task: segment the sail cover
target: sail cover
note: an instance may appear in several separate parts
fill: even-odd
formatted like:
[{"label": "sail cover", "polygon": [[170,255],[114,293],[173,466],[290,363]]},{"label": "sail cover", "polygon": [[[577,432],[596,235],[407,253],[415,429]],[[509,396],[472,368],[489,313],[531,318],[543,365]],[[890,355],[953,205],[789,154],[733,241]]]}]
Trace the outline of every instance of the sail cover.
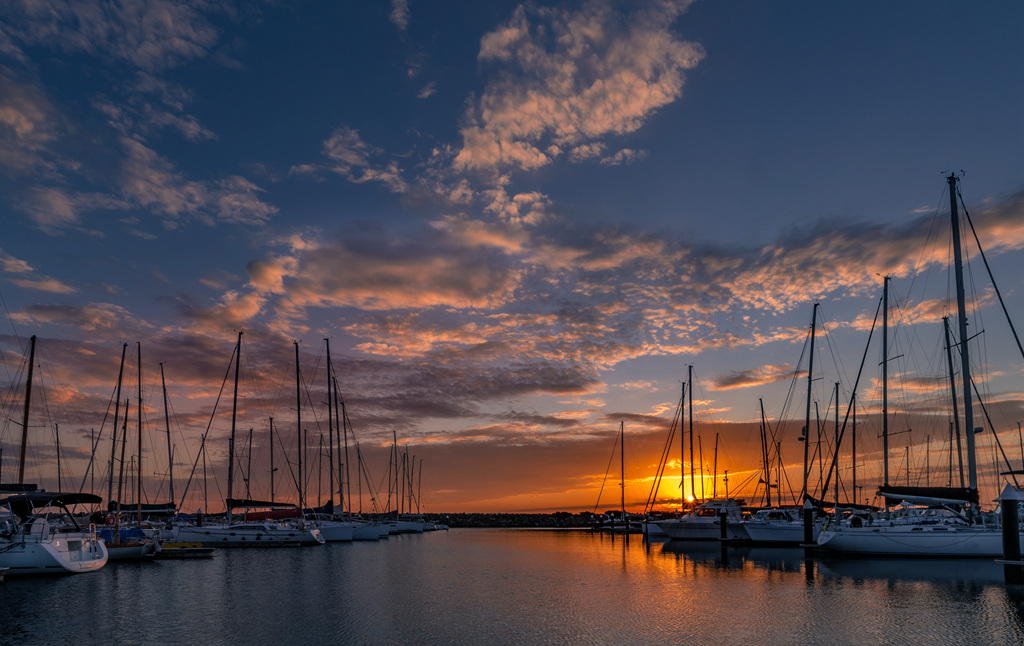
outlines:
[{"label": "sail cover", "polygon": [[979,504],[980,498],[978,490],[969,488],[880,485],[876,493],[891,501],[904,501],[915,504]]}]

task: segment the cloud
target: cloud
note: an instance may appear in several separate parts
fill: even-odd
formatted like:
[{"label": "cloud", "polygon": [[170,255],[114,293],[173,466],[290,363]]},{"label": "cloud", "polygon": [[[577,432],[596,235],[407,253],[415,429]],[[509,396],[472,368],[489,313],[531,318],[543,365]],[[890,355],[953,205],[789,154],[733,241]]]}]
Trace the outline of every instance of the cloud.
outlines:
[{"label": "cloud", "polygon": [[714,390],[725,390],[754,387],[786,380],[793,378],[795,371],[793,366],[785,364],[783,365],[767,365],[747,370],[720,375],[715,379],[710,389]]},{"label": "cloud", "polygon": [[20,322],[44,323],[72,327],[83,331],[112,330],[120,330],[124,325],[138,326],[140,321],[126,309],[117,305],[102,303],[91,303],[84,305],[34,305],[25,308],[18,314],[13,317]]},{"label": "cloud", "polygon": [[389,19],[401,32],[407,29],[410,17],[410,14],[407,0],[391,0],[392,9],[389,15]]},{"label": "cloud", "polygon": [[44,92],[34,85],[19,78],[9,69],[0,64],[0,172],[10,177],[19,178],[37,173],[54,176],[59,168],[68,164],[56,152],[54,146],[66,130],[67,124]]},{"label": "cloud", "polygon": [[436,83],[437,82],[431,81],[420,90],[417,95],[417,98],[422,99],[428,98],[437,92]]},{"label": "cloud", "polygon": [[[580,160],[596,156],[605,138],[633,133],[656,111],[680,97],[685,79],[685,71],[693,68],[705,57],[700,45],[679,40],[668,29],[687,4],[653,3],[624,16],[607,1],[593,0],[576,11],[520,5],[507,22],[481,39],[479,60],[500,70],[467,111],[461,133],[464,142],[453,163],[456,169],[470,170],[515,169],[531,170],[544,166],[569,150],[571,159]],[[606,163],[621,163],[636,158],[637,154],[623,150]]]},{"label": "cloud", "polygon": [[37,278],[11,279],[12,283],[23,288],[59,294],[64,294],[73,293],[78,290],[56,279],[48,277]]},{"label": "cloud", "polygon": [[62,294],[75,293],[76,289],[52,277],[34,275],[34,270],[27,262],[10,255],[0,250],[0,270],[6,273],[14,274],[18,277],[8,279],[11,283],[26,289]]},{"label": "cloud", "polygon": [[296,236],[291,239],[292,252],[249,263],[250,287],[261,293],[285,297],[279,304],[286,311],[312,306],[354,307],[371,310],[444,307],[492,307],[509,299],[518,282],[518,271],[499,259],[500,252],[481,249],[470,253],[460,251],[447,236],[424,233],[426,237],[417,239],[323,241]]},{"label": "cloud", "polygon": [[288,171],[294,175],[316,175],[325,170],[336,174],[354,183],[379,182],[385,185],[394,193],[406,193],[409,188],[396,161],[381,159],[386,155],[383,150],[369,144],[362,139],[358,131],[343,125],[336,128],[322,145],[322,153],[327,161],[319,164],[307,163],[294,166]]},{"label": "cloud", "polygon": [[7,3],[0,14],[13,29],[7,34],[12,44],[49,46],[68,52],[81,52],[96,57],[113,57],[147,71],[165,70],[206,55],[217,40],[217,32],[205,12],[216,12],[217,6],[204,2],[185,2],[161,0],[133,0],[117,3],[82,2],[71,0],[51,0],[45,3],[21,2]]},{"label": "cloud", "polygon": [[127,154],[121,169],[120,190],[127,203],[140,206],[164,217],[166,223],[173,226],[184,219],[195,219],[210,225],[218,221],[248,225],[262,225],[277,212],[277,208],[260,200],[258,194],[263,190],[241,176],[231,176],[212,182],[201,182],[187,179],[171,162],[140,142],[126,136],[121,142]]}]

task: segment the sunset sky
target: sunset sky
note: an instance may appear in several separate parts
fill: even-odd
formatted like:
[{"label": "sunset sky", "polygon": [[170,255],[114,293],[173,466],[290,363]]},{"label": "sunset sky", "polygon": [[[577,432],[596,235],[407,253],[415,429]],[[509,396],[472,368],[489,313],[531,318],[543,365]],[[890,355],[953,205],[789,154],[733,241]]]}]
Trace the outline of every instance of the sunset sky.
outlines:
[{"label": "sunset sky", "polygon": [[[0,481],[16,481],[28,338],[38,336],[26,480],[53,489],[105,482],[109,467],[111,421],[99,431],[116,383],[122,344],[129,344],[124,393],[136,415],[137,343],[141,343],[146,497],[166,500],[167,451],[159,363],[163,363],[170,403],[176,494],[181,495],[208,425],[208,502],[193,480],[185,508],[220,508],[225,493],[231,381],[211,418],[239,330],[244,330],[237,455],[248,470],[248,429],[253,428],[251,496],[269,497],[269,416],[276,421],[277,498],[295,498],[296,441],[295,340],[300,346],[308,466],[327,433],[325,337],[369,476],[384,499],[392,436],[421,464],[424,511],[546,511],[595,508],[615,508],[620,496],[616,433],[625,426],[627,498],[643,507],[688,370],[693,365],[695,426],[706,472],[730,470],[730,490],[753,498],[760,463],[759,398],[779,435],[789,480],[799,489],[807,359],[804,345],[814,302],[820,302],[814,403],[832,431],[836,380],[845,412],[886,275],[892,275],[891,424],[891,470],[918,479],[948,463],[948,387],[940,317],[950,312],[948,175],[953,171],[1011,316],[1024,329],[1024,6],[1016,2],[560,2],[242,2],[13,0],[0,5],[0,342],[3,390]],[[976,376],[1007,456],[1022,468],[1017,422],[1024,417],[1024,364],[969,234],[969,284],[981,317],[970,320]],[[875,333],[856,396],[864,432],[858,442],[858,498],[869,498],[879,480],[879,336]],[[997,487],[991,428],[977,438],[988,500]],[[678,436],[659,498],[679,500]],[[327,486],[307,471],[309,499]],[[86,472],[94,433],[100,433],[93,471]],[[55,480],[58,427],[63,476]]]}]

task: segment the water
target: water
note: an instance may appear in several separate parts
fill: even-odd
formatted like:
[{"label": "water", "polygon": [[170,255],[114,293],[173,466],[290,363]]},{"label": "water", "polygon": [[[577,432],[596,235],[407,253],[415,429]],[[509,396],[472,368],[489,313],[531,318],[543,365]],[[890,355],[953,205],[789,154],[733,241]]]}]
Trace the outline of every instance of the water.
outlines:
[{"label": "water", "polygon": [[0,644],[216,644],[248,646],[263,644],[658,644],[1024,644],[1024,590],[1003,585],[1000,566],[992,561],[804,560],[799,548],[722,548],[715,544],[655,542],[576,531],[463,529],[391,538],[383,542],[329,544],[321,547],[217,551],[213,559],[109,565],[97,573],[51,578],[9,578],[0,587]]}]

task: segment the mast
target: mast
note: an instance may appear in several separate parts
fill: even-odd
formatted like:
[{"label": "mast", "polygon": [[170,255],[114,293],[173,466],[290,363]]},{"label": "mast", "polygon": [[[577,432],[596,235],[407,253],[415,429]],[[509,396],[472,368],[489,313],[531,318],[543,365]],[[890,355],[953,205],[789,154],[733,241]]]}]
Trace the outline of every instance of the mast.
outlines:
[{"label": "mast", "polygon": [[759,398],[759,403],[761,418],[761,430],[760,428],[764,470],[765,474],[766,500],[767,507],[771,507],[771,477],[768,448],[767,447],[767,435],[765,426],[766,424],[763,402],[763,398]]},{"label": "mast", "polygon": [[718,449],[719,433],[716,432],[716,438],[714,447],[713,470],[713,479],[712,483],[713,487],[713,492],[712,497],[717,499],[717,459]]},{"label": "mast", "polygon": [[700,467],[700,479],[701,499],[706,501],[705,490],[705,484],[704,465],[702,449],[701,439],[698,435],[698,459]]},{"label": "mast", "polygon": [[127,435],[127,419],[129,414],[130,400],[126,400],[126,411],[122,433],[121,459],[120,461],[118,483],[118,491],[116,505],[116,511],[113,535],[113,542],[117,545],[120,541],[119,529],[122,501],[124,466]]},{"label": "mast", "polygon": [[138,380],[138,460],[137,483],[138,511],[138,521],[141,525],[142,517],[142,412],[143,414],[142,405],[143,401],[142,396],[142,373],[141,350],[141,342],[137,342]]},{"label": "mast", "polygon": [[851,490],[853,493],[853,502],[857,504],[857,494],[856,473],[857,463],[856,440],[856,395],[855,391],[852,395],[853,412],[852,425],[852,477],[851,475],[852,483]]},{"label": "mast", "polygon": [[393,452],[394,466],[395,486],[396,506],[395,510],[396,516],[395,514],[396,521],[399,520],[400,513],[399,510],[399,500],[398,496],[399,488],[399,468],[397,442],[397,434],[395,430],[393,430]]},{"label": "mast", "polygon": [[689,408],[690,412],[689,421],[689,447],[690,469],[691,496],[696,498],[696,490],[694,484],[695,471],[694,466],[693,427],[693,405],[692,398],[693,392],[692,369],[692,365],[688,365],[688,383],[690,384],[689,393]]},{"label": "mast", "polygon": [[243,331],[239,331],[235,352],[235,363],[234,388],[232,409],[231,432],[229,443],[229,463],[226,508],[226,524],[230,525],[232,521],[232,513],[231,502],[227,502],[233,499],[233,495],[235,444],[237,409],[238,389],[241,343]]},{"label": "mast", "polygon": [[685,418],[686,400],[687,382],[683,382],[680,404],[680,460],[681,472],[680,491],[681,499],[680,510],[684,509],[686,504],[685,489],[685,451],[684,428]]},{"label": "mast", "polygon": [[274,474],[277,470],[274,465],[274,442],[273,421],[273,417],[269,417],[270,429],[270,485],[271,503],[274,503],[275,490],[274,483]]},{"label": "mast", "polygon": [[305,506],[303,494],[304,475],[303,471],[302,452],[303,447],[302,438],[301,407],[301,378],[299,364],[299,350],[297,341],[293,341],[295,349],[296,365],[296,386],[297,418],[298,430],[297,434],[298,450],[298,470],[299,476],[298,487],[299,503],[300,509],[304,509]]},{"label": "mast", "polygon": [[113,476],[117,444],[117,436],[119,413],[121,388],[127,343],[123,343],[122,354],[116,389],[115,400],[115,414],[113,422],[113,426],[111,450],[110,465],[108,473],[108,487],[107,496],[108,504],[113,498]]},{"label": "mast", "polygon": [[36,337],[34,334],[30,339],[30,353],[27,370],[26,392],[25,399],[23,419],[23,428],[21,440],[18,479],[18,485],[24,484],[24,469],[27,445],[32,380],[33,372]]},{"label": "mast", "polygon": [[[840,382],[835,382],[835,425],[834,429],[835,437],[835,446],[834,451],[838,454],[840,436],[839,413],[839,390]],[[838,516],[840,481],[838,471],[836,472],[835,491],[835,507],[837,518]]]},{"label": "mast", "polygon": [[887,486],[889,482],[889,466],[888,455],[889,451],[888,434],[888,394],[887,390],[888,376],[888,289],[890,278],[887,274],[883,280],[883,324],[882,347],[882,398],[883,402],[882,413],[883,428],[882,432],[883,446],[883,485]]},{"label": "mast", "polygon": [[960,440],[960,421],[958,409],[958,400],[956,390],[956,383],[954,367],[952,355],[952,346],[950,338],[949,317],[943,317],[949,380],[951,391],[951,397],[953,408],[953,421],[951,424],[951,431],[955,430],[958,461],[959,465],[960,487],[964,487],[964,480],[963,459]]},{"label": "mast", "polygon": [[173,481],[173,450],[169,425],[169,415],[167,394],[164,373],[163,362],[159,362],[165,413],[165,424],[167,437],[168,461],[169,475],[168,473],[170,502],[173,507],[175,499]]},{"label": "mast", "polygon": [[[341,403],[340,414],[338,408],[340,398],[337,380],[335,376],[334,381],[334,394],[335,416],[340,422],[339,432],[343,435],[344,445],[344,454],[339,450],[338,460],[339,466],[339,488],[343,490],[341,502],[344,509],[346,500],[348,501],[348,513],[351,514],[351,498],[352,492],[350,474],[351,472],[349,454],[348,435],[349,421],[345,404],[342,399]],[[361,466],[357,463],[357,483],[361,489],[361,475],[359,471]],[[342,474],[344,474],[344,487],[340,487],[342,480]],[[344,469],[342,469],[342,457],[344,457]],[[361,492],[360,494],[360,508],[361,506]]]},{"label": "mast", "polygon": [[961,365],[961,377],[963,392],[965,430],[967,442],[969,487],[973,490],[978,488],[976,461],[971,388],[966,309],[959,221],[956,196],[957,176],[951,173],[947,179],[949,186],[954,258]]},{"label": "mast", "polygon": [[809,469],[808,465],[809,457],[809,440],[810,414],[812,394],[812,384],[816,321],[816,315],[819,304],[815,302],[812,312],[812,318],[810,334],[810,347],[807,388],[807,394],[804,431],[802,439],[804,443],[804,457],[802,498],[806,499],[808,495],[808,483]]},{"label": "mast", "polygon": [[[325,338],[327,361],[327,399],[328,421],[329,432],[328,437],[328,443],[329,499],[333,507],[334,481],[334,418],[332,408],[332,363],[329,343],[329,339]],[[341,475],[339,470],[339,485]]]},{"label": "mast", "polygon": [[625,462],[624,457],[624,422],[620,420],[620,466],[622,483],[621,481],[621,495],[622,517],[625,530],[628,525],[626,518],[625,495],[625,475],[624,466]]}]

